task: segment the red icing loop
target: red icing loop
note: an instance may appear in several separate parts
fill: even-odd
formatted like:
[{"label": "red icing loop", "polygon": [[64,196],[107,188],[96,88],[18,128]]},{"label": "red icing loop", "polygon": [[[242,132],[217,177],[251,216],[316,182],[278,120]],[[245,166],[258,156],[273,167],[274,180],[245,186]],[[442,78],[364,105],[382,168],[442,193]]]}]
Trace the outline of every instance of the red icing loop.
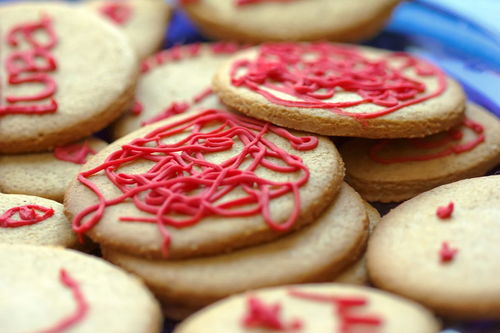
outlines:
[{"label": "red icing loop", "polygon": [[439,252],[440,259],[442,263],[446,263],[452,261],[459,250],[456,248],[451,248],[447,242],[443,242],[441,245],[441,248]]},{"label": "red icing loop", "polygon": [[[42,206],[36,205],[26,205],[12,208],[8,210],[2,215],[0,217],[0,228],[14,228],[26,226],[35,224],[43,221],[53,216],[55,211],[51,208],[47,208]],[[17,214],[19,218],[13,218]]]},{"label": "red icing loop", "polygon": [[448,205],[439,207],[438,208],[436,211],[436,215],[441,219],[446,219],[450,218],[454,209],[454,203],[452,202],[451,201]]},{"label": "red icing loop", "polygon": [[[365,56],[355,47],[321,43],[298,44],[290,43],[276,43],[260,45],[256,59],[241,59],[234,62],[230,75],[232,84],[237,87],[245,87],[265,97],[269,102],[287,107],[326,109],[334,113],[360,119],[376,118],[391,113],[408,106],[419,103],[442,94],[446,88],[446,77],[437,67],[404,53],[389,53],[372,60]],[[348,112],[348,108],[365,104],[374,104],[380,107],[378,111],[358,113]],[[431,78],[437,81],[437,88],[430,92],[424,83],[418,79]],[[330,101],[341,92],[347,92],[357,96],[345,101]],[[279,96],[283,94],[290,95],[289,99]],[[412,71],[415,77],[408,75]]]},{"label": "red icing loop", "polygon": [[374,329],[382,327],[383,321],[379,316],[373,315],[366,315],[354,313],[356,309],[367,305],[368,301],[366,298],[358,296],[356,297],[334,296],[305,292],[293,289],[289,289],[289,294],[290,296],[312,301],[325,303],[329,303],[334,306],[335,310],[340,322],[339,325],[339,332],[346,333],[354,331],[360,326],[369,327]]},{"label": "red icing loop", "polygon": [[[48,74],[57,70],[57,64],[50,50],[57,46],[58,38],[53,27],[52,19],[43,14],[38,22],[20,24],[12,28],[7,35],[7,42],[12,47],[21,47],[21,36],[24,40],[24,44],[28,45],[31,49],[19,50],[15,51],[6,57],[5,66],[7,72],[9,85],[14,86],[19,85],[36,83],[42,86],[41,91],[36,94],[29,96],[7,96],[6,100],[8,104],[4,106],[0,105],[0,115],[11,114],[39,114],[52,113],[57,111],[58,105],[54,98],[57,89],[57,85],[54,79]],[[16,103],[27,102],[35,102],[40,101],[49,99],[48,103],[40,104],[29,103],[20,105]],[[38,37],[43,34],[43,38]]]},{"label": "red icing loop", "polygon": [[[406,156],[388,158],[380,156],[385,151],[390,151],[391,145],[395,142],[401,142],[401,140],[381,140],[372,146],[369,151],[369,157],[374,161],[381,164],[385,164],[402,163],[416,161],[425,161],[445,157],[454,154],[461,154],[472,150],[485,141],[484,128],[481,124],[466,118],[463,123],[461,128],[453,129],[445,133],[444,137],[440,139],[429,140],[423,139],[406,139],[405,142],[410,145],[410,149],[415,149],[428,150],[442,148],[439,151],[430,153],[426,152],[418,155]],[[466,128],[471,129],[475,136],[472,140],[462,143],[455,143],[463,139],[463,130]]]},{"label": "red icing loop", "polygon": [[92,149],[89,145],[87,141],[81,143],[72,144],[61,147],[56,147],[54,150],[54,156],[58,159],[64,161],[71,162],[77,164],[86,164],[88,155],[92,155],[96,154],[96,151]]},{"label": "red icing loop", "polygon": [[36,332],[39,333],[62,333],[74,326],[84,319],[88,312],[89,306],[81,290],[81,288],[77,281],[74,280],[65,269],[61,269],[59,274],[61,283],[66,287],[70,289],[72,293],[73,298],[77,306],[75,312],[69,316],[63,319],[58,323],[54,327]]},{"label": "red icing loop", "polygon": [[129,21],[133,14],[133,8],[127,3],[119,1],[114,2],[103,3],[99,9],[100,13],[104,16],[108,18],[115,23],[119,25],[125,25]]},{"label": "red icing loop", "polygon": [[[310,150],[317,146],[318,138],[298,138],[284,129],[252,119],[217,110],[207,110],[189,117],[158,128],[142,138],[138,138],[109,155],[103,164],[78,176],[78,180],[94,192],[100,202],[78,213],[73,222],[73,229],[80,234],[92,229],[100,220],[106,207],[132,200],[138,210],[147,213],[152,217],[121,217],[122,221],[156,223],[164,239],[162,250],[167,255],[170,236],[165,226],[181,228],[197,225],[204,217],[216,215],[224,217],[249,216],[261,214],[271,229],[282,231],[292,228],[298,217],[300,209],[299,188],[308,181],[309,171],[300,158],[285,151],[264,137],[271,132],[290,142],[295,149]],[[295,201],[293,210],[287,221],[279,223],[271,219],[270,204],[271,200],[291,193]],[[102,172],[122,192],[120,196],[107,200],[90,178]],[[294,181],[276,181],[259,177],[256,173],[257,168],[287,174],[300,173],[300,178]],[[127,174],[119,172],[120,167],[134,161],[150,161],[154,165],[144,173]],[[219,163],[213,163],[206,159],[206,154],[230,151],[237,141],[243,145],[241,151]],[[170,144],[162,143],[162,139],[182,134],[188,135]],[[226,195],[241,190],[241,195],[231,200],[223,200]]]},{"label": "red icing loop", "polygon": [[300,330],[303,325],[301,320],[295,319],[286,324],[280,317],[281,315],[281,306],[279,303],[268,305],[261,300],[254,296],[247,297],[247,311],[242,321],[242,325],[246,328],[261,328],[276,331],[289,331]]}]

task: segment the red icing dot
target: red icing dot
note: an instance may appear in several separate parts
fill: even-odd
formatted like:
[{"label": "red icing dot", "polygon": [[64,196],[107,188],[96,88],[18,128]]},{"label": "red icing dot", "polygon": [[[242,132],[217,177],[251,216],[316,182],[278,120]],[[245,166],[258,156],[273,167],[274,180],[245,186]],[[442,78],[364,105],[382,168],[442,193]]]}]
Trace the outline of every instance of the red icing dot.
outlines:
[{"label": "red icing dot", "polygon": [[[383,55],[375,60],[369,60],[357,47],[322,43],[295,44],[291,43],[274,43],[261,45],[254,59],[241,59],[234,62],[230,75],[232,84],[237,87],[244,87],[263,96],[271,103],[287,107],[326,109],[334,113],[360,119],[374,118],[394,112],[404,107],[419,103],[439,95],[446,89],[446,77],[437,67],[404,53],[391,53]],[[356,113],[348,112],[348,108],[365,104],[375,104],[381,110],[370,112]],[[356,96],[347,101],[330,101],[341,92],[346,92]],[[436,90],[430,91],[421,79],[436,79],[438,84]],[[283,94],[291,97],[286,99]],[[407,73],[414,73],[411,77]]]},{"label": "red icing dot", "polygon": [[450,218],[454,209],[454,203],[452,202],[451,201],[448,205],[444,206],[438,207],[436,211],[436,215],[441,219],[445,219]]},{"label": "red icing dot", "polygon": [[285,323],[281,318],[281,306],[279,303],[267,305],[263,301],[254,296],[247,297],[247,311],[242,320],[242,325],[247,328],[261,328],[276,331],[292,331],[301,329],[303,325],[301,320],[297,319],[293,319],[289,323]]},{"label": "red icing dot", "polygon": [[100,13],[111,20],[115,23],[119,25],[124,25],[129,21],[132,16],[133,12],[133,8],[128,4],[124,2],[117,1],[115,2],[109,2],[102,5],[99,9]]},{"label": "red icing dot", "polygon": [[447,242],[443,242],[440,249],[439,254],[441,262],[444,263],[452,261],[459,250],[456,248],[451,248]]},{"label": "red icing dot", "polygon": [[56,147],[54,150],[54,156],[58,159],[64,161],[71,162],[77,164],[85,164],[87,160],[88,155],[92,154],[93,155],[97,153],[89,146],[88,141],[84,141],[86,142],[80,143],[72,144],[61,147]]},{"label": "red icing dot", "polygon": [[[283,137],[295,150],[312,150],[318,145],[318,138],[309,136],[296,137],[284,129],[252,119],[217,110],[207,110],[156,129],[142,138],[138,138],[109,155],[104,163],[79,175],[78,180],[94,192],[100,202],[83,210],[74,218],[73,227],[78,234],[86,232],[99,222],[106,207],[131,200],[140,211],[147,213],[152,217],[121,217],[121,221],[156,223],[164,239],[162,250],[166,256],[171,236],[165,226],[181,228],[197,225],[204,217],[215,215],[226,217],[262,215],[269,227],[278,231],[288,230],[296,223],[300,209],[299,188],[308,181],[309,171],[300,158],[281,149],[264,136],[269,133]],[[270,205],[271,200],[290,193],[295,201],[293,210],[287,221],[278,223],[271,218]],[[106,199],[99,189],[91,180],[92,175],[103,174],[123,193],[115,198]],[[254,172],[259,168],[287,174],[301,174],[296,181],[277,181],[260,177]],[[151,168],[143,173],[128,174],[118,171],[123,165],[139,160],[152,162]],[[237,141],[244,145],[240,152],[219,163],[209,162],[205,154],[230,151]],[[188,135],[169,144],[161,143],[164,139],[182,134]],[[227,193],[236,193],[237,189],[242,194],[232,200],[223,200]]]},{"label": "red icing dot", "polygon": [[[0,217],[0,227],[5,228],[15,228],[24,226],[31,225],[41,222],[53,216],[55,211],[51,208],[47,208],[42,206],[36,205],[26,205],[12,208],[8,210],[2,215]],[[15,217],[17,213],[17,219]]]}]

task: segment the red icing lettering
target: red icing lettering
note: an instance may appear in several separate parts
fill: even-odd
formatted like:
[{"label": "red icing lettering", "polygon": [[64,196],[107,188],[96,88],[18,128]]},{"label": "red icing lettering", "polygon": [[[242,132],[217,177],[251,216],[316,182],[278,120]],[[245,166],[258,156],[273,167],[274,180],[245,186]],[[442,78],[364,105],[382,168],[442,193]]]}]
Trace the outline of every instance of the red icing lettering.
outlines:
[{"label": "red icing lettering", "polygon": [[[461,154],[472,150],[480,144],[485,141],[484,129],[482,125],[470,119],[465,119],[461,127],[449,131],[444,134],[440,134],[433,136],[431,140],[425,139],[385,140],[380,140],[369,149],[369,157],[374,161],[378,163],[385,164],[402,163],[416,161],[426,161],[445,157],[454,154]],[[417,149],[425,151],[418,154],[407,156],[398,156],[389,158],[381,156],[384,151],[390,151],[391,145],[398,142],[409,145],[409,149]],[[463,130],[467,128],[474,132],[475,137],[468,142],[460,143],[463,138]],[[429,153],[429,149],[441,149],[437,151]]]},{"label": "red icing lettering", "polygon": [[[234,62],[230,75],[232,84],[237,87],[244,87],[265,97],[269,102],[287,107],[326,109],[334,113],[359,119],[369,119],[392,113],[402,108],[419,103],[442,94],[446,88],[446,77],[437,67],[404,53],[390,53],[373,60],[366,57],[356,47],[323,43],[300,44],[296,43],[273,43],[260,46],[255,59],[241,59]],[[349,108],[364,104],[374,104],[381,109],[373,112],[348,112]],[[437,89],[429,92],[425,84],[417,78],[431,78],[437,81]],[[342,101],[332,101],[341,92],[349,93],[355,97]],[[406,76],[407,71],[413,72],[415,77]],[[291,98],[280,97],[283,93]]]},{"label": "red icing lettering", "polygon": [[261,300],[254,296],[247,297],[247,311],[242,321],[242,325],[247,328],[261,328],[276,331],[292,331],[302,329],[302,322],[298,319],[294,319],[288,323],[286,323],[280,318],[281,314],[281,306],[279,303],[268,305]]},{"label": "red icing lettering", "polygon": [[129,21],[132,16],[133,12],[133,8],[127,3],[119,1],[114,2],[109,2],[104,4],[99,8],[99,12],[104,16],[108,18],[115,23],[119,25],[124,25]]},{"label": "red icing lettering", "polygon": [[[28,96],[6,96],[7,105],[0,105],[0,115],[13,114],[39,114],[52,113],[57,111],[58,105],[54,98],[57,88],[55,80],[48,74],[57,70],[57,64],[51,52],[58,42],[58,38],[53,27],[52,19],[46,15],[42,15],[41,19],[37,22],[20,24],[12,28],[7,35],[7,41],[8,45],[14,48],[19,48],[23,46],[20,40],[24,39],[24,44],[26,44],[31,48],[22,50],[16,50],[6,57],[5,66],[8,78],[8,84],[11,86],[30,84],[39,84],[42,88],[38,93]],[[44,100],[49,100],[44,103],[32,103]],[[45,38],[39,37],[42,32]]]},{"label": "red icing lettering", "polygon": [[458,253],[458,249],[454,248],[451,248],[447,242],[443,242],[441,245],[441,248],[439,252],[440,259],[442,263],[444,263],[452,261],[457,253]]},{"label": "red icing lettering", "polygon": [[59,274],[60,280],[63,285],[71,290],[73,298],[77,306],[73,314],[63,319],[58,323],[51,328],[47,329],[37,332],[38,333],[62,333],[66,331],[77,324],[84,319],[88,312],[89,306],[83,294],[80,286],[77,281],[74,280],[65,269],[61,269]]},{"label": "red icing lettering", "polygon": [[[159,127],[144,137],[135,139],[109,155],[101,165],[79,174],[78,180],[95,193],[99,202],[81,211],[73,220],[73,228],[79,235],[89,230],[99,222],[106,207],[122,203],[127,199],[131,200],[140,211],[147,213],[152,217],[122,217],[120,221],[156,223],[163,238],[163,254],[167,255],[170,235],[166,227],[183,228],[198,224],[204,217],[216,215],[228,217],[262,215],[269,227],[277,231],[289,230],[296,222],[300,209],[299,188],[309,180],[309,170],[299,158],[283,150],[264,137],[269,132],[288,141],[294,149],[301,151],[315,149],[319,140],[313,136],[297,137],[284,129],[252,119],[217,110],[207,110],[181,120]],[[287,194],[292,194],[295,202],[293,210],[286,222],[278,223],[271,218],[270,201]],[[123,194],[107,200],[90,178],[97,174],[104,174]],[[254,172],[258,168],[265,168],[276,172],[288,174],[299,173],[300,177],[294,181],[277,181],[260,177]],[[213,163],[205,158],[205,154],[230,151],[236,139],[244,146],[240,152],[220,163]],[[150,169],[143,173],[125,174],[118,169],[136,160],[147,160],[153,163]],[[168,144],[162,143],[162,139],[181,134],[188,134],[183,138]],[[229,193],[234,193],[237,189],[242,191],[242,195],[232,200],[220,202]]]},{"label": "red icing lettering", "polygon": [[454,203],[452,202],[451,201],[448,205],[439,207],[438,208],[436,211],[436,215],[441,219],[446,219],[450,218],[454,209]]},{"label": "red icing lettering", "polygon": [[36,205],[26,205],[12,208],[8,210],[2,215],[0,217],[0,228],[14,228],[26,226],[35,224],[43,221],[53,216],[55,211],[51,208],[47,208],[42,206]]},{"label": "red icing lettering", "polygon": [[360,326],[367,326],[375,329],[381,327],[384,321],[379,316],[373,315],[364,315],[355,313],[355,310],[368,304],[368,300],[366,298],[358,296],[354,297],[336,296],[325,295],[307,292],[292,289],[288,291],[290,296],[312,301],[325,303],[329,303],[334,306],[335,311],[340,321],[338,330],[343,333],[347,333],[351,332]]},{"label": "red icing lettering", "polygon": [[71,162],[77,164],[85,164],[87,160],[88,155],[92,154],[93,155],[97,153],[89,146],[88,141],[84,141],[86,142],[80,143],[72,144],[60,147],[56,147],[54,150],[54,156],[58,159],[64,161]]}]

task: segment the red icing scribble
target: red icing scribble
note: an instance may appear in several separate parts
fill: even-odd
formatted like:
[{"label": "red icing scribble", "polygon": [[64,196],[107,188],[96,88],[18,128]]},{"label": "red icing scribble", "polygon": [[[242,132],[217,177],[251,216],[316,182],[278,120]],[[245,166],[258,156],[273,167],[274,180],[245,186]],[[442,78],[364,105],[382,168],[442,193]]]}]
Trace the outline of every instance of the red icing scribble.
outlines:
[{"label": "red icing scribble", "polygon": [[451,202],[447,205],[438,207],[436,211],[436,215],[441,219],[446,219],[450,218],[454,209],[454,204],[455,203]]},{"label": "red icing scribble", "polygon": [[[6,96],[7,105],[0,105],[0,115],[13,114],[38,114],[53,113],[57,111],[58,106],[54,96],[57,89],[57,85],[55,81],[49,74],[57,70],[57,64],[51,52],[51,50],[57,46],[58,38],[54,29],[52,19],[43,13],[39,21],[19,24],[10,29],[7,35],[7,42],[10,47],[15,48],[19,48],[26,45],[30,49],[16,50],[6,57],[5,64],[9,85],[14,86],[26,84],[37,84],[41,85],[41,89],[38,93],[28,96]],[[39,104],[33,102],[43,101],[48,99],[48,102]]]},{"label": "red icing scribble", "polygon": [[90,147],[88,142],[84,141],[83,143],[72,144],[60,147],[56,147],[54,150],[54,156],[58,159],[64,161],[71,162],[77,164],[86,164],[88,155],[92,155],[96,154],[96,151]]},{"label": "red icing scribble", "polygon": [[332,304],[335,312],[337,314],[340,322],[338,330],[343,333],[347,333],[351,332],[360,326],[375,328],[380,328],[383,323],[383,319],[378,316],[369,314],[370,315],[356,313],[358,309],[365,306],[368,304],[368,300],[364,297],[356,296],[357,297],[333,296],[320,294],[290,289],[289,294],[290,296],[312,301]]},{"label": "red icing scribble", "polygon": [[442,263],[444,263],[452,261],[459,250],[456,248],[451,248],[449,244],[446,242],[441,243],[441,248],[439,252],[440,259]]},{"label": "red icing scribble", "polygon": [[78,282],[72,278],[69,274],[65,269],[61,269],[59,274],[60,280],[63,285],[71,290],[73,298],[77,306],[73,314],[63,319],[58,323],[51,328],[47,329],[37,332],[38,333],[62,333],[76,325],[84,319],[88,312],[89,306],[83,294],[80,286]]},{"label": "red icing scribble", "polygon": [[190,104],[183,102],[174,102],[162,112],[151,118],[141,123],[141,126],[145,126],[171,117],[182,113],[189,109],[190,105]]},{"label": "red icing scribble", "polygon": [[[359,119],[367,119],[379,117],[396,111],[402,108],[428,100],[442,94],[446,88],[446,78],[443,72],[431,64],[415,58],[405,53],[390,53],[379,56],[376,60],[368,59],[357,47],[325,43],[270,43],[258,47],[256,58],[235,60],[230,75],[232,85],[249,89],[263,96],[271,103],[287,107],[326,109],[334,113]],[[377,111],[352,113],[347,110],[352,107],[364,104],[373,104],[381,108]],[[437,82],[437,89],[429,92],[427,87],[420,79],[434,78]],[[346,92],[356,96],[347,101],[330,101],[341,92]],[[414,73],[415,79],[404,73],[408,71]],[[279,97],[279,93],[289,95],[290,98]]]},{"label": "red icing scribble", "polygon": [[99,11],[102,15],[108,18],[112,21],[118,25],[125,25],[129,21],[133,14],[133,9],[131,5],[125,2],[121,1],[111,1],[106,3],[105,3],[100,6]]},{"label": "red icing scribble", "polygon": [[[138,138],[109,155],[104,163],[95,168],[79,174],[78,180],[96,194],[99,203],[82,210],[73,220],[73,228],[79,235],[93,228],[100,220],[106,207],[122,203],[126,200],[133,202],[138,210],[147,213],[152,217],[121,217],[121,221],[156,223],[163,238],[162,252],[167,255],[171,236],[165,226],[183,228],[195,225],[205,217],[215,215],[228,217],[262,215],[269,227],[278,231],[288,230],[296,223],[300,209],[299,188],[309,180],[309,170],[299,158],[283,150],[264,137],[269,132],[288,141],[294,149],[301,151],[315,149],[319,140],[313,136],[296,137],[284,129],[252,119],[217,110],[207,110],[189,117],[158,128],[142,138]],[[284,223],[278,223],[271,218],[270,201],[287,194],[292,194],[295,202],[292,213]],[[103,173],[123,194],[107,200],[90,178]],[[301,173],[297,180],[289,182],[260,178],[255,172],[259,167],[282,173]],[[217,164],[206,159],[206,154],[230,151],[237,139],[244,145],[240,152]],[[144,173],[125,174],[119,170],[122,166],[138,160],[149,161],[154,165]],[[168,144],[162,143],[162,139],[181,134],[188,134],[185,138]],[[219,202],[229,193],[234,193],[237,189],[242,191],[242,195],[229,201]],[[275,162],[270,159],[280,160]]]},{"label": "red icing scribble", "polygon": [[[470,119],[466,118],[460,128],[456,128],[449,131],[440,139],[429,140],[425,139],[385,140],[381,140],[374,144],[369,150],[369,157],[374,161],[381,164],[386,164],[401,163],[417,161],[426,161],[445,157],[454,154],[461,154],[472,150],[485,141],[484,128],[482,125]],[[391,145],[397,142],[402,142],[409,145],[409,149],[416,149],[423,150],[423,153],[407,156],[399,156],[388,158],[380,155],[385,151],[390,151]],[[463,130],[466,128],[470,129],[475,134],[474,138],[467,142],[460,142],[464,137]],[[428,152],[428,150],[441,148],[441,150],[434,152]]]},{"label": "red icing scribble", "polygon": [[303,325],[302,321],[298,319],[294,319],[287,323],[284,322],[281,318],[281,305],[278,303],[268,305],[258,298],[254,296],[249,296],[247,299],[247,311],[245,315],[242,319],[242,325],[246,328],[261,328],[276,331],[293,331],[301,329]]},{"label": "red icing scribble", "polygon": [[53,216],[54,214],[54,209],[36,205],[26,205],[22,206],[16,207],[8,209],[3,215],[0,216],[0,228],[14,228],[26,226],[35,224],[43,221]]}]

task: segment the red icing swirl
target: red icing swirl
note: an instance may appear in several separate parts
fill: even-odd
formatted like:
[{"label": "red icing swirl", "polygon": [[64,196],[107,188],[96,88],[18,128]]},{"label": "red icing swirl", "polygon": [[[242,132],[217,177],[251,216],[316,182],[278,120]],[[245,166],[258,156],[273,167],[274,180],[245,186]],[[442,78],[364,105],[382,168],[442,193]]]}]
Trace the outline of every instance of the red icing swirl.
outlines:
[{"label": "red icing swirl", "polygon": [[133,14],[133,9],[130,4],[126,3],[122,1],[110,1],[110,2],[102,4],[99,9],[99,12],[104,16],[108,18],[116,24],[119,25],[125,25],[131,18]]},{"label": "red icing swirl", "polygon": [[278,303],[268,305],[258,298],[254,296],[247,297],[247,311],[245,315],[242,319],[242,325],[246,328],[258,328],[269,329],[275,331],[291,331],[300,330],[302,327],[302,321],[298,319],[292,319],[289,323],[285,323],[281,318],[281,305]]},{"label": "red icing swirl", "polygon": [[[389,53],[378,56],[375,60],[367,57],[357,47],[324,43],[270,43],[258,47],[256,58],[235,60],[230,73],[232,85],[249,89],[265,98],[270,102],[282,106],[315,109],[325,109],[337,114],[360,119],[367,119],[379,117],[438,96],[446,90],[446,77],[437,67],[404,53]],[[374,104],[380,110],[369,112],[348,112],[349,108],[365,104]],[[422,80],[431,78],[437,81],[437,88],[431,92]],[[331,101],[342,92],[348,93],[354,96],[346,100]],[[283,94],[290,96],[290,98],[283,97]]]},{"label": "red icing swirl", "polygon": [[54,214],[54,209],[36,205],[25,205],[22,206],[11,208],[4,213],[0,217],[0,228],[14,228],[26,226],[35,224],[43,221],[53,216]]},{"label": "red icing swirl", "polygon": [[446,219],[450,218],[453,212],[454,208],[454,203],[452,202],[445,206],[438,207],[436,211],[436,215],[441,219]]},{"label": "red icing swirl", "polygon": [[[19,50],[14,51],[6,57],[5,66],[8,78],[8,84],[12,86],[37,83],[41,85],[42,89],[36,94],[28,96],[6,96],[7,105],[0,105],[0,115],[13,114],[39,114],[52,113],[57,111],[58,106],[54,96],[57,89],[56,81],[48,74],[57,70],[57,64],[51,52],[51,50],[57,46],[58,38],[53,27],[53,22],[51,18],[45,14],[36,22],[24,23],[14,26],[7,34],[7,42],[10,47],[15,48],[19,48],[24,45],[29,47],[29,49]],[[32,103],[49,99],[47,103],[38,104]]]},{"label": "red icing swirl", "polygon": [[70,162],[76,164],[86,164],[88,155],[92,155],[96,154],[96,151],[90,147],[88,142],[84,141],[83,143],[72,144],[60,147],[56,147],[54,150],[54,156],[58,159],[64,161]]},{"label": "red icing swirl", "polygon": [[[80,234],[86,232],[99,223],[106,208],[126,201],[133,202],[138,210],[147,213],[152,217],[121,217],[121,221],[156,223],[163,237],[162,253],[167,254],[171,236],[165,226],[180,228],[194,226],[207,216],[240,217],[261,214],[270,228],[279,231],[291,229],[299,216],[300,204],[299,188],[308,181],[309,171],[300,158],[285,151],[267,139],[265,135],[271,133],[288,141],[294,149],[301,151],[314,149],[318,143],[318,138],[310,136],[298,137],[281,128],[252,119],[217,110],[207,110],[160,127],[143,137],[135,139],[109,155],[102,164],[79,175],[78,180],[95,193],[99,202],[81,211],[73,220],[73,229]],[[295,203],[287,221],[279,223],[271,219],[270,202],[274,199],[292,193]],[[92,176],[103,173],[122,195],[108,199],[91,180]],[[275,181],[257,176],[256,170],[261,168],[285,174],[301,173],[299,179],[292,181]],[[216,163],[206,160],[206,154],[230,151],[237,141],[243,145],[241,151],[224,161]],[[153,164],[149,170],[143,173],[127,174],[119,171],[120,167],[135,161],[148,161]],[[188,135],[176,142],[165,144],[161,140],[182,134]],[[242,191],[241,196],[231,200],[223,200],[226,195],[237,190]]]},{"label": "red icing swirl", "polygon": [[455,257],[459,250],[457,248],[453,248],[447,243],[449,242],[443,242],[441,245],[440,252],[439,250],[440,262],[445,263],[453,261]]}]

